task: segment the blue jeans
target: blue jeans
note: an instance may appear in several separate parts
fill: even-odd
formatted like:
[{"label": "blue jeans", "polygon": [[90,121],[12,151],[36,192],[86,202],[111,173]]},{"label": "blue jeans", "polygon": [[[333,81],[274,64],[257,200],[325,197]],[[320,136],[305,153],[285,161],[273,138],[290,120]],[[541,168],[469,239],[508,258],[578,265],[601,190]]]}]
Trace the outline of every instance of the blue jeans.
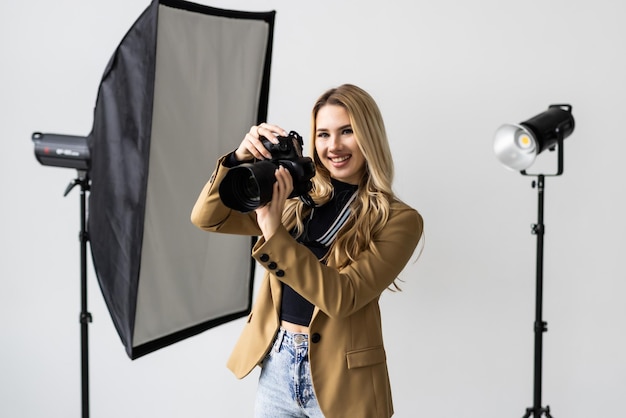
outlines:
[{"label": "blue jeans", "polygon": [[319,406],[313,389],[308,358],[308,335],[291,333],[281,328],[275,340],[272,348],[264,360],[260,376],[255,406],[255,418],[324,418]]}]

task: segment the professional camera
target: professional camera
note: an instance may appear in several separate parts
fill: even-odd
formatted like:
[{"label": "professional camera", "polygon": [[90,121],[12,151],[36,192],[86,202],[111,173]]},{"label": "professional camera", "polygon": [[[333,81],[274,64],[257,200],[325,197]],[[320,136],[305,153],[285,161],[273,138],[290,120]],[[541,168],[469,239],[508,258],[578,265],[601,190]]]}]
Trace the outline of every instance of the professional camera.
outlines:
[{"label": "professional camera", "polygon": [[303,139],[296,131],[291,131],[286,137],[278,136],[279,144],[274,144],[265,137],[261,137],[263,145],[272,155],[271,159],[257,161],[253,163],[244,163],[235,167],[231,168],[220,184],[219,191],[222,202],[227,206],[241,212],[248,212],[266,204],[271,201],[276,169],[280,166],[287,168],[293,179],[294,190],[289,197],[299,197],[308,205],[313,206],[312,200],[308,193],[312,187],[311,180],[315,173],[315,167],[312,159],[302,156]]}]

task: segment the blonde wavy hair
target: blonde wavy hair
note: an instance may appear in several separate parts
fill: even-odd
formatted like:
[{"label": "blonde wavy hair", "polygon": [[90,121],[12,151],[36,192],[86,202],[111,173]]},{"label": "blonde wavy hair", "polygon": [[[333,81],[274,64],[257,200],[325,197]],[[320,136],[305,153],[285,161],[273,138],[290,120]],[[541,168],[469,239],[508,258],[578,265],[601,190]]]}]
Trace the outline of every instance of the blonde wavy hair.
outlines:
[{"label": "blonde wavy hair", "polygon": [[[390,215],[390,205],[395,198],[392,188],[394,169],[390,149],[382,116],[374,99],[364,90],[354,85],[345,84],[322,93],[312,109],[311,121],[310,154],[314,161],[317,172],[312,180],[313,188],[310,194],[316,204],[321,205],[332,199],[333,191],[329,173],[319,159],[315,145],[317,115],[320,109],[327,105],[337,105],[346,109],[358,145],[366,160],[366,171],[359,184],[357,197],[351,205],[351,214],[326,255],[326,260],[331,260],[339,268],[345,267],[355,260],[360,252],[368,249],[376,252],[376,248],[372,245],[372,238],[383,229]],[[303,234],[304,222],[312,210],[299,200],[288,200],[283,216],[283,221],[288,229],[295,228],[297,235]]]}]

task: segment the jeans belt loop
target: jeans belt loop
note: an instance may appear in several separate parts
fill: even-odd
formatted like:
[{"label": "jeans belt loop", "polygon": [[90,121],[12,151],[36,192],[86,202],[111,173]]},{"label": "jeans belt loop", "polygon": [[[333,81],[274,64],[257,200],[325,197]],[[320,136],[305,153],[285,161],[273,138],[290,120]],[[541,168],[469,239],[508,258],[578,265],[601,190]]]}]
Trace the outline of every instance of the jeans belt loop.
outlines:
[{"label": "jeans belt loop", "polygon": [[285,330],[281,327],[278,335],[276,339],[275,348],[274,347],[275,352],[279,352],[282,345],[285,334]]}]

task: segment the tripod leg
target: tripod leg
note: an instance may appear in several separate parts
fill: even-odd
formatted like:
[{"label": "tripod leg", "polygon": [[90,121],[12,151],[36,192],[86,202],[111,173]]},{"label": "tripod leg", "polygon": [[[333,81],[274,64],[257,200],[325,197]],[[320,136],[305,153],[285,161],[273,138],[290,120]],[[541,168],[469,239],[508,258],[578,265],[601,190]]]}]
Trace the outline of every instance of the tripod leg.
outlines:
[{"label": "tripod leg", "polygon": [[531,414],[533,410],[533,408],[527,408],[526,411],[525,416],[524,414],[523,418],[530,418]]}]

